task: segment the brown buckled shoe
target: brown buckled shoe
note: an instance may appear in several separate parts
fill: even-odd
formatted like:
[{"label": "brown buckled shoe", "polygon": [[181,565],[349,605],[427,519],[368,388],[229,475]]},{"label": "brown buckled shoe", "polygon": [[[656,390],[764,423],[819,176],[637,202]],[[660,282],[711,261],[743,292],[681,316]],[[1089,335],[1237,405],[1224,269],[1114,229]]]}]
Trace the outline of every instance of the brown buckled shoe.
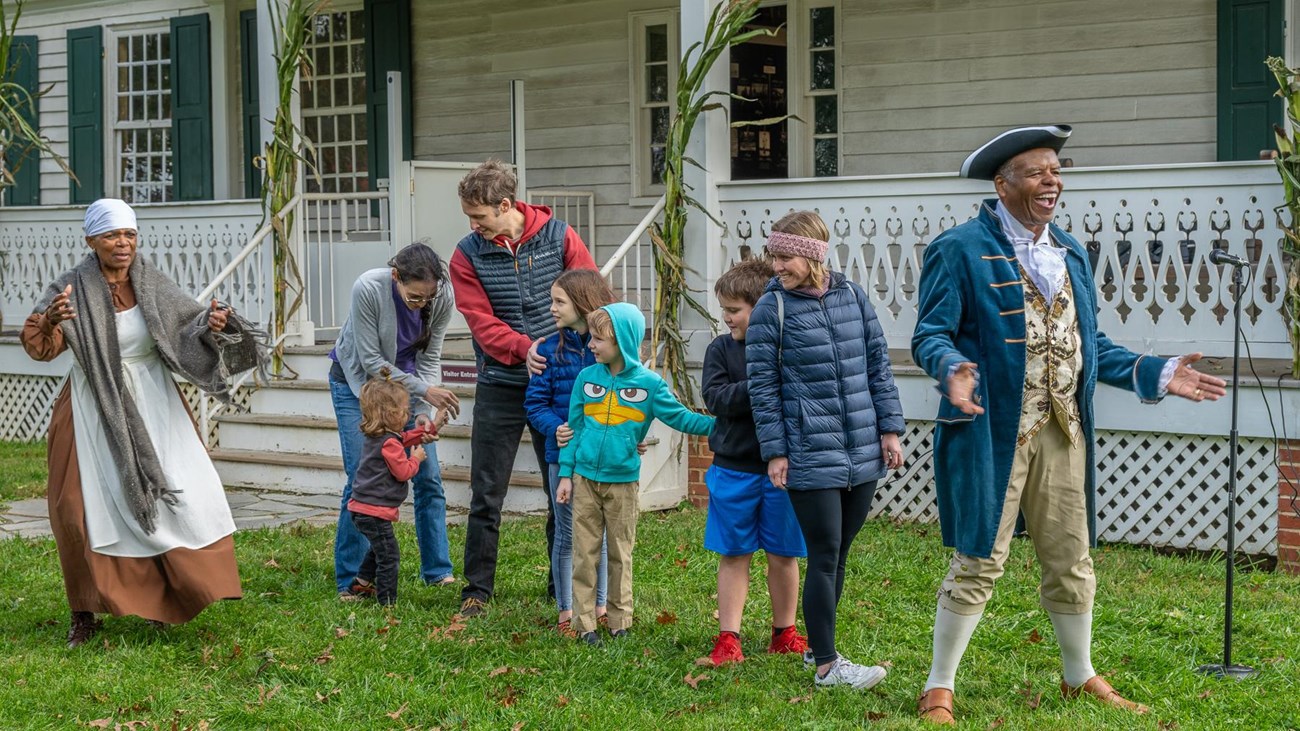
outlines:
[{"label": "brown buckled shoe", "polygon": [[940,725],[955,725],[955,719],[953,713],[953,691],[945,688],[933,688],[921,694],[918,700],[918,716],[931,724]]},{"label": "brown buckled shoe", "polygon": [[67,638],[67,648],[72,649],[78,647],[93,637],[102,627],[102,621],[97,619],[92,612],[74,611],[71,618],[71,623]]},{"label": "brown buckled shoe", "polygon": [[1100,675],[1096,675],[1077,688],[1072,688],[1062,681],[1061,686],[1062,693],[1065,698],[1074,698],[1084,695],[1090,696],[1103,704],[1140,714],[1147,714],[1150,710],[1148,706],[1125,699],[1104,679]]}]

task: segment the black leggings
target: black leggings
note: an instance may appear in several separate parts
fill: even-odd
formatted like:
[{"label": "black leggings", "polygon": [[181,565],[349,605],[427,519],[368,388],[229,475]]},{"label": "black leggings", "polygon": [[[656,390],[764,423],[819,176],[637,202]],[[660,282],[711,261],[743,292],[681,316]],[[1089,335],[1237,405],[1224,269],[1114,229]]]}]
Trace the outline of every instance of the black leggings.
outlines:
[{"label": "black leggings", "polygon": [[803,594],[803,613],[809,643],[818,665],[829,663],[837,657],[835,646],[836,608],[843,590],[846,561],[851,545],[869,513],[877,482],[872,481],[846,489],[789,490],[789,496],[807,546],[808,558]]},{"label": "black leggings", "polygon": [[352,512],[352,519],[356,527],[369,541],[369,546],[357,575],[358,579],[374,582],[377,592],[376,597],[380,605],[391,605],[395,603],[397,594],[398,571],[400,556],[392,522],[373,516]]}]

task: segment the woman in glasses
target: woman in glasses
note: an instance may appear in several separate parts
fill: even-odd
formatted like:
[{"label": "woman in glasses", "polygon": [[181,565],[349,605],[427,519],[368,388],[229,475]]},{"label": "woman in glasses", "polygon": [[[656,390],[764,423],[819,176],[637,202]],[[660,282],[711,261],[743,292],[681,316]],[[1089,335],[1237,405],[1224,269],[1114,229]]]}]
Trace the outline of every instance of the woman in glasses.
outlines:
[{"label": "woman in glasses", "polygon": [[[351,587],[368,548],[367,540],[354,525],[347,509],[364,441],[361,429],[360,389],[368,379],[386,377],[403,385],[410,396],[412,422],[407,428],[442,422],[459,414],[459,398],[441,386],[441,349],[455,301],[444,262],[427,244],[416,243],[402,249],[383,267],[364,272],[353,285],[350,312],[331,354],[330,386],[347,480],[343,488],[335,545],[335,578],[340,597],[354,597]],[[421,577],[430,586],[454,584],[445,523],[445,498],[435,446],[429,442],[425,448],[428,455],[412,482]],[[430,414],[436,408],[437,420]]]}]

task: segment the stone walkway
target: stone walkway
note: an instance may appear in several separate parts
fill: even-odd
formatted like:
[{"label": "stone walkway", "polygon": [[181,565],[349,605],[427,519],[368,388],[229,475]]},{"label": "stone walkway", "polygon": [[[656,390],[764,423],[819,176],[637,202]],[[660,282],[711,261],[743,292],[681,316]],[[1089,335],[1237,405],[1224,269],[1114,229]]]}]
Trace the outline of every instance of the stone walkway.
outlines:
[{"label": "stone walkway", "polygon": [[[330,495],[313,495],[287,492],[228,490],[226,494],[238,529],[243,530],[282,525],[299,521],[318,526],[335,525],[338,515],[339,497]],[[12,502],[6,505],[0,503],[0,540],[12,537],[42,537],[51,535],[46,499],[42,497]],[[464,524],[466,516],[463,512],[448,508],[448,524]],[[401,521],[410,524],[413,519],[412,505],[409,499],[401,508]]]}]

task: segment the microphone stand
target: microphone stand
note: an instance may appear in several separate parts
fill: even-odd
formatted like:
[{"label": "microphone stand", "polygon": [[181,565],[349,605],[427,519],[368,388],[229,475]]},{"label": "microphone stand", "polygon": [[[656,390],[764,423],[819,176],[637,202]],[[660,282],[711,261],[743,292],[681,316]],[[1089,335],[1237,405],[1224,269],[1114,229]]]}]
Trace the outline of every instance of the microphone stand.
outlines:
[{"label": "microphone stand", "polygon": [[1229,262],[1232,268],[1232,276],[1234,303],[1234,347],[1232,381],[1230,447],[1228,487],[1225,610],[1223,663],[1203,664],[1195,669],[1199,673],[1224,678],[1242,679],[1255,675],[1257,671],[1253,667],[1231,664],[1233,614],[1234,569],[1236,544],[1235,540],[1238,440],[1239,364],[1241,329],[1242,266]]}]

